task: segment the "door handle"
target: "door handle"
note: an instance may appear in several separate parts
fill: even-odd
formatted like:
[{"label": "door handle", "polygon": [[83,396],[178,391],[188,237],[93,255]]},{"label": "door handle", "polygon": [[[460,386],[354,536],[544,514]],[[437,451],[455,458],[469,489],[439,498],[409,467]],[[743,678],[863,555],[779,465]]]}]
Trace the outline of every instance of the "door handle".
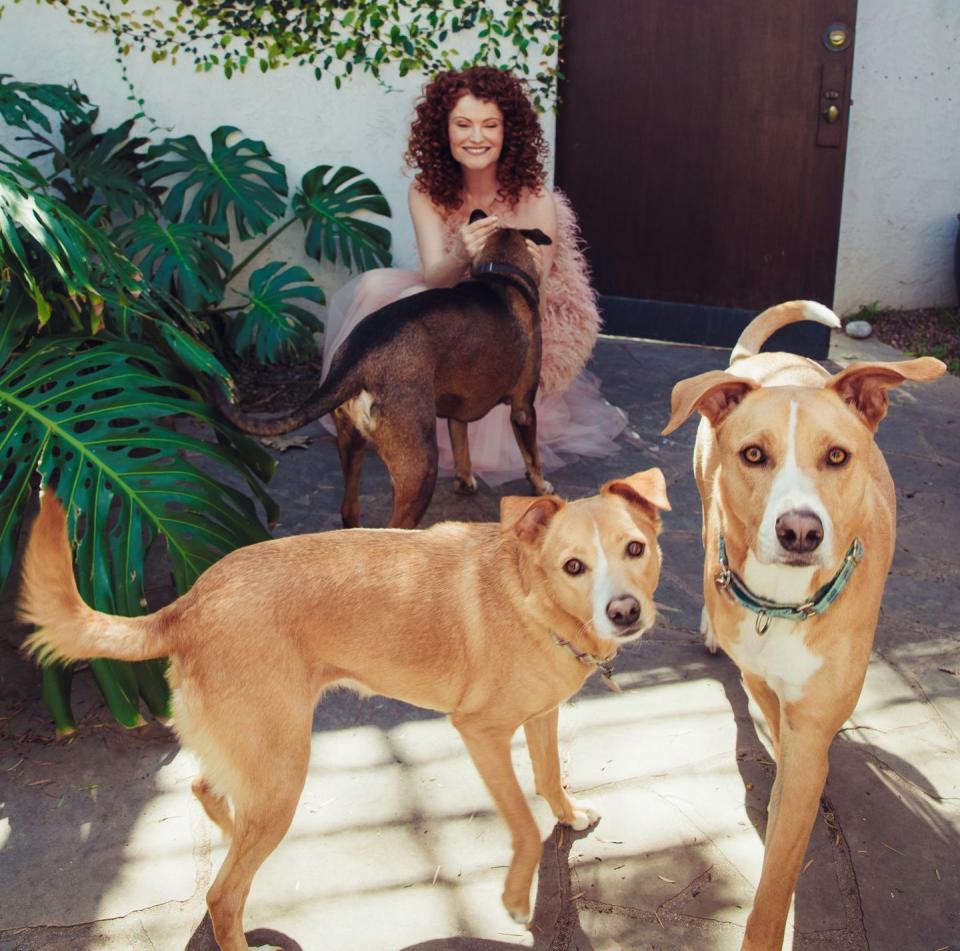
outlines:
[{"label": "door handle", "polygon": [[832,104],[822,111],[823,120],[829,124],[837,122],[840,117],[840,110],[836,105]]}]

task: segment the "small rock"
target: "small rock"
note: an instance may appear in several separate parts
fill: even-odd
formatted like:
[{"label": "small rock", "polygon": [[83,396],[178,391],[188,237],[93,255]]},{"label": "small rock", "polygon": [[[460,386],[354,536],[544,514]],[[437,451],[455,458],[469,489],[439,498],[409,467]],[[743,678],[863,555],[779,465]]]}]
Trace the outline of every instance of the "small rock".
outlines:
[{"label": "small rock", "polygon": [[872,326],[867,320],[855,320],[846,324],[845,331],[848,336],[859,339],[867,338],[872,334]]}]

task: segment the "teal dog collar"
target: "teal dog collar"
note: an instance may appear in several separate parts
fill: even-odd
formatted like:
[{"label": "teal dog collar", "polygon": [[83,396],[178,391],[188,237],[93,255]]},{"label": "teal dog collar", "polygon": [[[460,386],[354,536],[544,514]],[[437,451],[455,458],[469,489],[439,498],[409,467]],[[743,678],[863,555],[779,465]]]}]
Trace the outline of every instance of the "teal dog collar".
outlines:
[{"label": "teal dog collar", "polygon": [[714,579],[718,589],[726,592],[743,607],[757,615],[756,626],[757,634],[762,636],[768,630],[770,619],[779,618],[794,621],[803,621],[814,615],[823,614],[841,594],[864,553],[863,545],[858,538],[854,539],[844,558],[842,565],[832,580],[821,587],[808,602],[796,605],[781,604],[758,596],[749,590],[738,575],[730,569],[726,553],[724,539],[721,531],[718,542],[718,559],[720,568]]}]

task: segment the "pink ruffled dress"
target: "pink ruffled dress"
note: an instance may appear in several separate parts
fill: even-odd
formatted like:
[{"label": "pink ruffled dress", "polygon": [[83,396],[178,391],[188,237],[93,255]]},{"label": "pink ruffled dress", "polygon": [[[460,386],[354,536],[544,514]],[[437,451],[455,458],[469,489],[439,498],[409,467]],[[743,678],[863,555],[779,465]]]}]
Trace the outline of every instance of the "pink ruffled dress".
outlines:
[{"label": "pink ruffled dress", "polygon": [[[598,377],[584,369],[594,347],[601,324],[582,249],[576,219],[565,196],[554,190],[557,219],[557,235],[553,265],[543,286],[542,345],[541,381],[536,402],[538,440],[544,472],[557,469],[578,456],[603,457],[620,450],[615,441],[627,424],[625,413],[602,398]],[[326,321],[322,372],[325,377],[335,352],[360,320],[386,304],[426,289],[421,272],[394,268],[368,270],[350,281],[332,297]],[[508,405],[502,404],[468,427],[471,462],[476,475],[492,486],[524,476],[524,466],[510,423]],[[437,419],[440,470],[453,471],[453,461],[446,421]],[[448,250],[452,248],[457,232],[466,219],[467,210],[460,210],[447,220]],[[328,416],[323,423],[333,432],[333,424]]]}]

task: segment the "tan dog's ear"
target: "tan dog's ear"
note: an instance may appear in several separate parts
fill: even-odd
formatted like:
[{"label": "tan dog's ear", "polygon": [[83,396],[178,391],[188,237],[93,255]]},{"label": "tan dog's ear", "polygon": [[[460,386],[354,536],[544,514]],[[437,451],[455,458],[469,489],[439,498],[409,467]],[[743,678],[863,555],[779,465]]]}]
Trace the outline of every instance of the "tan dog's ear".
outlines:
[{"label": "tan dog's ear", "polygon": [[887,390],[908,381],[927,382],[936,379],[946,371],[946,365],[934,357],[922,357],[907,361],[870,363],[855,363],[831,379],[826,388],[832,389],[847,403],[861,414],[871,429],[875,430],[887,413],[888,405]]},{"label": "tan dog's ear", "polygon": [[545,496],[532,500],[528,497],[503,497],[500,501],[500,524],[502,533],[513,532],[523,541],[530,544],[536,543],[554,516],[566,503],[557,496]]},{"label": "tan dog's ear", "polygon": [[675,431],[696,409],[715,426],[748,393],[759,386],[755,383],[735,376],[725,371],[714,370],[678,382],[672,390],[672,411],[671,418],[661,434],[667,435]]},{"label": "tan dog's ear", "polygon": [[661,470],[655,467],[619,480],[611,480],[602,486],[601,493],[617,495],[634,505],[641,507],[657,523],[660,519],[660,510],[670,511],[671,507],[667,495],[665,479]]}]

